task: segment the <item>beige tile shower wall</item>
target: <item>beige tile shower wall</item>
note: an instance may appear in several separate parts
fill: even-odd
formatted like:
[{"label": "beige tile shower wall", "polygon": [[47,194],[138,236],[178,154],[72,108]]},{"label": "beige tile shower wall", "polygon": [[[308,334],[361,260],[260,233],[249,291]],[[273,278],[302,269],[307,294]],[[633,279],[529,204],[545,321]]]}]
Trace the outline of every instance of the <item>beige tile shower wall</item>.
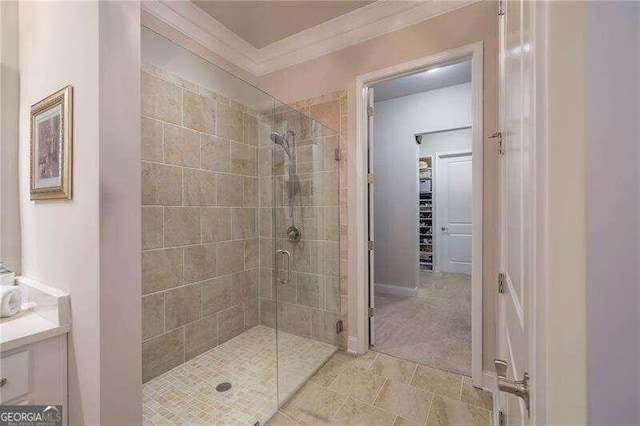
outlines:
[{"label": "beige tile shower wall", "polygon": [[[273,246],[272,231],[276,231],[278,248],[288,249],[292,255],[292,281],[287,284],[274,283],[268,279],[274,272],[273,259],[268,256],[261,256],[260,296],[261,325],[273,326],[274,308],[278,309],[278,327],[282,330],[347,348],[347,227],[346,164],[347,92],[341,91],[317,98],[302,100],[291,105],[295,110],[282,106],[283,111],[273,116],[273,128],[282,133],[291,128],[296,131],[296,164],[300,182],[301,197],[294,203],[294,221],[302,227],[302,243],[292,244],[284,239],[291,220],[289,216],[287,186],[287,163],[281,150],[270,147],[259,148],[260,200],[260,221],[259,225],[261,253],[267,253],[265,249]],[[336,335],[336,321],[343,320],[344,331]],[[339,147],[342,160],[336,162],[335,151]],[[275,216],[271,217],[271,206],[275,198]],[[275,197],[270,193],[275,188]]]},{"label": "beige tile shower wall", "polygon": [[257,115],[244,106],[167,73],[150,65],[144,65],[142,74],[142,280],[143,378],[145,382],[213,347],[234,337],[258,323],[257,283],[258,279],[258,174],[257,151],[260,124]]}]

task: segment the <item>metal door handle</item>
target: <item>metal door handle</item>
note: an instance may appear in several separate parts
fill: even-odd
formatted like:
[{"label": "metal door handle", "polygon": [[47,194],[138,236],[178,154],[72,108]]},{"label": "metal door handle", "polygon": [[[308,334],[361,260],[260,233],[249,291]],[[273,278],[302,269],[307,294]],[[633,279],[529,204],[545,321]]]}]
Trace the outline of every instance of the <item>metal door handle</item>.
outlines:
[{"label": "metal door handle", "polygon": [[529,411],[529,402],[530,398],[528,385],[529,377],[528,373],[525,372],[522,380],[514,380],[506,378],[508,365],[506,361],[495,358],[494,363],[498,378],[498,387],[500,391],[510,393],[523,399],[525,403],[527,411]]},{"label": "metal door handle", "polygon": [[0,387],[4,387],[2,386],[6,385],[7,381],[7,379],[5,378],[1,378],[0,381]]},{"label": "metal door handle", "polygon": [[447,226],[441,226],[441,230],[444,232],[448,229]]},{"label": "metal door handle", "polygon": [[287,260],[286,267],[287,271],[287,275],[284,279],[280,277],[280,269],[276,263],[277,272],[276,270],[277,281],[283,284],[289,283],[291,280],[291,255],[289,251],[287,250],[281,249],[277,251],[277,254],[285,256]]}]

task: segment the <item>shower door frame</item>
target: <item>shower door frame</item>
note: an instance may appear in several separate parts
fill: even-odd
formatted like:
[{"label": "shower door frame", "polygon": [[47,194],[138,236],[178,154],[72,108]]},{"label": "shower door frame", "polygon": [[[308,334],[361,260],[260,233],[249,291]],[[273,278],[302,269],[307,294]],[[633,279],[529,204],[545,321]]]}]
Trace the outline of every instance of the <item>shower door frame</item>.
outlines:
[{"label": "shower door frame", "polygon": [[349,336],[349,351],[356,353],[366,353],[369,349],[370,324],[369,319],[369,294],[370,290],[368,252],[368,233],[369,209],[367,205],[368,184],[367,149],[367,109],[366,88],[376,83],[424,71],[435,66],[441,66],[464,59],[471,59],[472,67],[472,168],[472,191],[473,195],[472,214],[473,220],[472,243],[472,356],[471,366],[473,386],[493,389],[493,381],[490,374],[483,371],[483,257],[482,253],[483,233],[483,152],[484,148],[483,125],[483,42],[479,41],[474,43],[365,74],[356,77],[356,132],[355,159],[356,167],[353,198],[354,202],[349,204],[350,225],[354,231],[350,244],[349,251],[355,255],[349,266],[349,275],[355,278],[354,302],[349,304],[356,307],[355,315],[356,334]]}]

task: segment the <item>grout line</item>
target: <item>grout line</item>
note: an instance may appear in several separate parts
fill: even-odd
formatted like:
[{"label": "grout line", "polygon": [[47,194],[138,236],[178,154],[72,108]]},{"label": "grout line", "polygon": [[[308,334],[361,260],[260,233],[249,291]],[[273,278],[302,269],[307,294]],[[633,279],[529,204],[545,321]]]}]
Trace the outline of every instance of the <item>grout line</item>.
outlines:
[{"label": "grout line", "polygon": [[417,371],[419,364],[416,363],[414,370],[412,374],[408,383],[409,386],[413,386],[410,384],[413,383],[413,379],[414,379],[417,372]]},{"label": "grout line", "polygon": [[163,330],[161,334],[163,334],[167,332],[166,329],[167,329],[166,324],[166,316],[167,318],[166,311],[166,294],[162,293],[163,303]]},{"label": "grout line", "polygon": [[429,408],[427,412],[427,415],[424,422],[425,426],[427,424],[433,408],[435,396],[435,393],[432,392],[432,397],[430,401]]},{"label": "grout line", "polygon": [[372,403],[370,404],[374,407],[377,400],[382,392],[382,388],[383,390],[387,384],[387,382],[390,380],[385,378],[385,380],[383,383],[383,384],[378,391]]},{"label": "grout line", "polygon": [[338,408],[329,418],[330,421],[333,420],[343,407],[346,403],[349,398],[349,396],[345,396],[345,398]]},{"label": "grout line", "polygon": [[182,328],[183,346],[183,363],[186,362],[186,331],[184,326],[180,327]]},{"label": "grout line", "polygon": [[460,386],[459,400],[462,401],[461,398],[464,385],[464,379],[461,375]]}]

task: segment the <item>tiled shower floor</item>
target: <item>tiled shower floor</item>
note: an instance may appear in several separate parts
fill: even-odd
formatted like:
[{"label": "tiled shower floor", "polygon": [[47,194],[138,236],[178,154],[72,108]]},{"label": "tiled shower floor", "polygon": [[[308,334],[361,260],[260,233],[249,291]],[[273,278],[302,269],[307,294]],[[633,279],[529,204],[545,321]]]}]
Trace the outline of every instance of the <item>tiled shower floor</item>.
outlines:
[{"label": "tiled shower floor", "polygon": [[[258,421],[263,425],[277,410],[276,390],[280,395],[280,401],[285,401],[337,351],[334,346],[278,331],[278,362],[276,356],[276,333],[274,329],[262,326],[257,326],[144,384],[143,389],[143,417],[145,425],[166,425],[171,424],[194,425],[224,424],[253,425]],[[231,382],[232,389],[220,394],[215,387],[221,382]],[[278,389],[277,370],[278,365],[280,380]]]}]

